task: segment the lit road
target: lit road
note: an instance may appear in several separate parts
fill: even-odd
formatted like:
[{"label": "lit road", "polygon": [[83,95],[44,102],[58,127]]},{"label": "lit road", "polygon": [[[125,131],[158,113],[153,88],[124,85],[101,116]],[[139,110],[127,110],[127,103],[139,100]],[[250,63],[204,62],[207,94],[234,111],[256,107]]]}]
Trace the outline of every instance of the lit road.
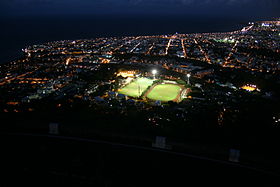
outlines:
[{"label": "lit road", "polygon": [[252,25],[248,27],[244,27],[241,31],[243,32],[247,32],[252,29],[254,25]]},{"label": "lit road", "polygon": [[173,40],[174,39],[170,38],[166,48],[166,50],[165,54],[168,55],[168,51],[171,44]]},{"label": "lit road", "polygon": [[19,79],[25,77],[25,76],[33,73],[37,71],[38,69],[37,67],[35,70],[22,74],[15,77],[8,78],[1,82],[0,81],[0,86],[5,85],[5,84],[17,79]]},{"label": "lit road", "polygon": [[184,42],[186,40],[182,39],[181,38],[181,43],[184,55],[185,58],[187,58],[187,54]]},{"label": "lit road", "polygon": [[224,66],[226,66],[229,62],[229,60],[236,51],[237,49],[236,48],[239,42],[240,41],[236,41],[236,42],[232,48],[231,51],[228,56],[225,60]]},{"label": "lit road", "polygon": [[100,48],[101,50],[105,48],[107,48],[113,44],[111,43],[108,44]]},{"label": "lit road", "polygon": [[153,48],[154,48],[155,44],[154,42],[151,47],[150,47],[146,53],[146,55],[150,55]]},{"label": "lit road", "polygon": [[112,51],[114,52],[118,51],[120,49],[125,45],[121,44],[121,45],[117,47]]},{"label": "lit road", "polygon": [[195,43],[199,48],[201,53],[205,56],[206,61],[210,64],[212,64],[210,59],[207,53],[202,49],[201,45],[199,45],[196,39],[193,39]]},{"label": "lit road", "polygon": [[141,43],[140,41],[139,43],[135,45],[135,47],[129,52],[132,53]]}]

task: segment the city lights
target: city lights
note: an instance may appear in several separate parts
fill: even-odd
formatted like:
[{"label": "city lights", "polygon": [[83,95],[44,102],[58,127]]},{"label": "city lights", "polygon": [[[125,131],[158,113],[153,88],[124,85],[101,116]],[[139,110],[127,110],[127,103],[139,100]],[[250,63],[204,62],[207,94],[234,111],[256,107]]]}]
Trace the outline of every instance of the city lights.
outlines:
[{"label": "city lights", "polygon": [[251,92],[257,90],[257,86],[256,85],[248,84],[241,87],[244,91],[245,90]]}]

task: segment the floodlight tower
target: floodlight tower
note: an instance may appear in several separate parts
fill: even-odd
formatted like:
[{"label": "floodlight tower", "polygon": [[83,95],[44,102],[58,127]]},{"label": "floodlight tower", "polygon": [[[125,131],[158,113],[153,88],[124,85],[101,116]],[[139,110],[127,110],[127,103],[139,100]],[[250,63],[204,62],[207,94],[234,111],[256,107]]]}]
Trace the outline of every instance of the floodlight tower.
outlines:
[{"label": "floodlight tower", "polygon": [[157,74],[157,70],[153,69],[155,70],[152,70],[152,74],[153,74],[155,80],[155,75]]},{"label": "floodlight tower", "polygon": [[187,83],[190,84],[190,80],[191,74],[189,72],[187,75]]}]

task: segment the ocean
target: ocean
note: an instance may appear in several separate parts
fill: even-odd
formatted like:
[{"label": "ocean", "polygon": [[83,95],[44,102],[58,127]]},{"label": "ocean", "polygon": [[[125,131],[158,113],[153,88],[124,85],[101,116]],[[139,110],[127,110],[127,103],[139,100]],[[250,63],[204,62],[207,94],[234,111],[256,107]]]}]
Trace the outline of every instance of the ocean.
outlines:
[{"label": "ocean", "polygon": [[6,63],[18,58],[22,55],[21,49],[29,45],[38,44],[50,41],[98,38],[99,37],[125,36],[148,35],[154,35],[180,33],[214,32],[220,32],[231,31],[239,29],[246,25],[251,20],[244,18],[207,17],[181,15],[163,16],[84,16],[44,17],[32,17],[10,18],[1,19],[0,22],[1,27],[0,34],[1,41],[0,50],[0,63]]}]

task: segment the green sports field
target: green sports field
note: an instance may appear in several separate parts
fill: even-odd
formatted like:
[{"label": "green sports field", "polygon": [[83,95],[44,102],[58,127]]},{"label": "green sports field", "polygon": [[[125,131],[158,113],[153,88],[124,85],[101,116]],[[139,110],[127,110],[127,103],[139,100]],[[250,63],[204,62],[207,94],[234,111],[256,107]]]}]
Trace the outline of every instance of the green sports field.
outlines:
[{"label": "green sports field", "polygon": [[132,97],[137,97],[141,96],[144,91],[150,86],[153,84],[154,80],[146,78],[139,78],[137,79],[126,86],[118,91],[121,95],[122,94]]},{"label": "green sports field", "polygon": [[161,84],[156,86],[148,93],[147,97],[150,99],[155,100],[166,101],[170,101],[175,100],[180,93],[181,89],[182,88],[178,85],[172,84]]}]

